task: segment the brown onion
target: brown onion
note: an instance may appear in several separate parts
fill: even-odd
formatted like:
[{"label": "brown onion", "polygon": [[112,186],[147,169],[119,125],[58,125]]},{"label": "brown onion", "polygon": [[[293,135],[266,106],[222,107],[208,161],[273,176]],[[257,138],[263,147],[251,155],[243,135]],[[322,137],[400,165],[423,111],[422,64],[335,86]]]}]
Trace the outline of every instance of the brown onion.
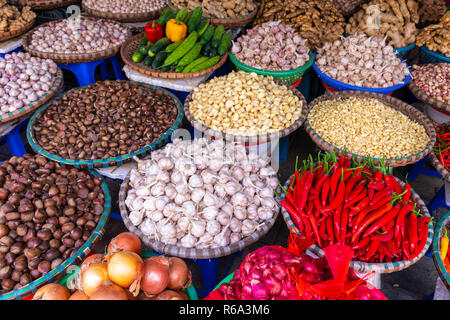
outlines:
[{"label": "brown onion", "polygon": [[79,290],[77,290],[70,296],[68,300],[89,300],[89,296],[86,295],[83,291]]},{"label": "brown onion", "polygon": [[153,295],[161,293],[165,288],[166,290],[169,280],[169,261],[167,257],[163,256],[153,256],[144,260],[144,274],[141,281],[141,289],[148,295]]},{"label": "brown onion", "polygon": [[169,278],[167,286],[170,289],[177,290],[184,289],[190,286],[192,281],[191,273],[186,264],[183,260],[177,257],[169,257]]},{"label": "brown onion", "polygon": [[90,297],[90,300],[128,300],[128,298],[125,290],[119,286],[113,283],[109,282],[105,282],[100,286],[96,289]]},{"label": "brown onion", "polygon": [[94,263],[88,267],[81,275],[81,283],[82,289],[86,295],[90,296],[96,289],[106,281],[110,280],[106,263]]},{"label": "brown onion", "polygon": [[144,263],[141,257],[137,254],[133,252],[127,251],[121,251],[113,254],[109,259],[107,267],[108,273],[111,280],[115,283],[124,288],[128,288],[136,297],[139,292],[141,279],[143,275],[144,269]]},{"label": "brown onion", "polygon": [[134,233],[130,232],[123,232],[112,239],[108,246],[107,251],[109,255],[121,251],[129,251],[134,252],[140,256],[142,249],[142,244],[139,238]]},{"label": "brown onion", "polygon": [[101,254],[97,253],[89,256],[84,260],[80,267],[80,274],[82,274],[88,267],[94,263],[104,262],[103,261],[105,257],[103,254]]},{"label": "brown onion", "polygon": [[184,298],[179,292],[172,290],[165,290],[156,296],[154,300],[185,300],[185,296]]},{"label": "brown onion", "polygon": [[33,300],[66,300],[70,297],[70,293],[68,289],[65,287],[59,284],[54,283],[50,283],[40,288],[35,294],[33,298]]}]

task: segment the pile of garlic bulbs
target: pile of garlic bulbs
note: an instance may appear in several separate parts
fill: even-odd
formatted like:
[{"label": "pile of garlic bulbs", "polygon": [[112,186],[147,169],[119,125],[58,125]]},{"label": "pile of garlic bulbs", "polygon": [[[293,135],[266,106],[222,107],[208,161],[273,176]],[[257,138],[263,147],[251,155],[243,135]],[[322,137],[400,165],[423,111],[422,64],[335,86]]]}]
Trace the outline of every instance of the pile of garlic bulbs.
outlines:
[{"label": "pile of garlic bulbs", "polygon": [[161,149],[153,152],[150,160],[138,160],[138,166],[131,171],[128,194],[125,201],[131,222],[150,238],[168,244],[189,248],[213,248],[227,246],[252,234],[279,212],[279,207],[274,197],[274,193],[279,183],[276,173],[270,165],[270,159],[254,153],[247,153],[245,146],[219,140],[211,140],[202,138],[191,141],[175,140]]}]

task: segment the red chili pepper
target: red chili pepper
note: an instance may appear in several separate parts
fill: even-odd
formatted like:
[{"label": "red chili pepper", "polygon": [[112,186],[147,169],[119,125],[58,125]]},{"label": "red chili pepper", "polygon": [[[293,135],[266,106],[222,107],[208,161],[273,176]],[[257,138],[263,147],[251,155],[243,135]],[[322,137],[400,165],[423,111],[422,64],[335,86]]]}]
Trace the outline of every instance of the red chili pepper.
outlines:
[{"label": "red chili pepper", "polygon": [[319,198],[317,198],[319,197],[315,198],[313,202],[314,204],[314,214],[317,219],[320,214],[320,212],[322,208]]},{"label": "red chili pepper", "polygon": [[395,225],[395,219],[392,220],[388,223],[380,228],[384,232],[388,231],[392,229],[394,229]]},{"label": "red chili pepper", "polygon": [[326,232],[326,225],[325,221],[321,223],[320,222],[319,230],[319,234],[321,238],[325,240],[329,240],[331,239],[329,235]]},{"label": "red chili pepper", "polygon": [[410,251],[408,251],[412,254],[414,253],[417,246],[417,216],[414,212],[409,215],[408,222],[408,235],[410,246]]},{"label": "red chili pepper", "polygon": [[330,204],[322,210],[323,212],[328,211],[332,211],[336,209],[343,204],[344,199],[345,187],[345,183],[341,181],[337,190],[336,196]]},{"label": "red chili pepper", "polygon": [[391,182],[391,186],[392,184],[395,193],[397,194],[401,194],[402,192],[402,191],[401,187],[399,183],[395,177],[391,175],[387,175],[388,178]]},{"label": "red chili pepper", "polygon": [[387,196],[383,198],[383,199],[371,206],[370,205],[360,212],[356,217],[355,223],[353,225],[353,231],[357,231],[356,230],[363,220],[369,213],[378,209],[382,207],[391,201],[393,199],[389,196]]},{"label": "red chili pepper", "polygon": [[356,185],[352,191],[348,199],[348,202],[350,202],[362,192],[366,189],[365,187],[365,183],[367,183],[363,180],[360,180]]},{"label": "red chili pepper", "polygon": [[400,249],[400,253],[402,249],[395,246],[393,241],[392,240],[390,241],[384,242],[385,247],[388,249],[393,256],[397,257],[398,256],[397,252],[398,253]]},{"label": "red chili pepper", "polygon": [[350,177],[351,176],[353,175],[353,171],[351,170],[344,170],[343,179],[344,182],[346,182]]},{"label": "red chili pepper", "polygon": [[370,240],[370,238],[364,238],[356,244],[351,247],[355,250],[364,248],[369,244]]},{"label": "red chili pepper", "polygon": [[[362,200],[358,202],[355,206],[351,206],[350,209],[351,210],[350,215],[352,217],[357,213],[358,213],[364,209],[368,206],[370,201],[368,197],[366,197],[367,193],[363,193]],[[345,209],[345,206],[344,207]]]},{"label": "red chili pepper", "polygon": [[[378,220],[371,220],[374,221],[372,225],[366,230],[362,236],[362,237],[366,237],[370,235],[385,225],[389,222],[395,219],[401,207],[400,205],[397,205],[392,208],[392,204],[391,206],[391,210],[386,212],[382,214]],[[370,219],[370,216],[367,218]]]},{"label": "red chili pepper", "polygon": [[345,243],[346,231],[347,233],[348,218],[350,209],[348,208],[346,208],[342,210],[340,225],[340,240],[343,245]]},{"label": "red chili pepper", "polygon": [[403,205],[399,212],[398,216],[397,216],[394,234],[394,238],[397,238],[400,234],[402,235],[405,233],[403,232],[402,231],[402,225],[404,230],[405,217],[407,213],[413,209],[413,205],[411,204],[406,204],[408,205]]},{"label": "red chili pepper", "polygon": [[162,26],[154,21],[150,22],[145,25],[145,31],[147,38],[147,40],[151,42],[153,44],[163,37],[164,35],[164,30]]},{"label": "red chili pepper", "polygon": [[405,237],[402,241],[402,251],[405,256],[407,260],[410,260],[410,256],[409,245],[408,239],[405,239]]},{"label": "red chili pepper", "polygon": [[365,257],[364,258],[368,260],[375,254],[379,246],[380,242],[381,241],[375,240],[374,240],[370,242],[369,249],[365,255]]},{"label": "red chili pepper", "polygon": [[376,171],[374,175],[373,181],[374,180],[376,182],[382,182],[383,180],[383,173],[380,171]]},{"label": "red chili pepper", "polygon": [[313,232],[317,239],[318,246],[322,248],[322,241],[319,235],[317,222],[314,216],[315,215],[310,214],[308,217],[311,224],[311,229],[312,227]]},{"label": "red chili pepper", "polygon": [[339,180],[341,177],[343,169],[339,170],[336,170],[333,174],[330,179],[330,191],[333,198],[335,197],[336,191],[338,184]]},{"label": "red chili pepper", "polygon": [[419,239],[418,244],[414,253],[412,257],[410,258],[415,258],[416,256],[420,254],[420,253],[423,249],[427,241],[427,232],[425,232],[425,236],[419,237]]},{"label": "red chili pepper", "polygon": [[390,178],[390,175],[385,175],[384,178],[384,182],[387,188],[394,189],[393,183],[392,182]]},{"label": "red chili pepper", "polygon": [[324,174],[323,175],[319,177],[315,185],[314,184],[314,189],[318,191],[320,191],[321,190],[323,185],[324,185],[324,183],[329,177],[328,175]]},{"label": "red chili pepper", "polygon": [[361,234],[369,225],[370,224],[378,219],[388,212],[392,209],[392,204],[388,202],[380,208],[373,212],[364,219],[360,224],[355,224],[354,229],[356,226],[356,232],[353,233],[351,241],[353,244],[358,239]]},{"label": "red chili pepper", "polygon": [[383,198],[387,196],[388,196],[392,195],[393,191],[393,189],[389,189],[385,188],[386,189],[381,190],[375,194],[374,195],[374,196],[370,202],[370,205],[372,205],[377,202],[381,200]]},{"label": "red chili pepper", "polygon": [[333,223],[334,229],[333,227],[335,237],[337,242],[341,241],[340,240],[340,227],[342,207],[340,205],[335,211],[333,215]]},{"label": "red chili pepper", "polygon": [[352,190],[356,183],[362,179],[361,176],[353,176],[347,181],[346,185],[345,194],[344,198],[346,203],[350,200],[349,198]]},{"label": "red chili pepper", "polygon": [[334,241],[333,223],[333,218],[334,217],[330,216],[325,220],[327,230],[327,234],[329,235],[331,243],[335,242]]},{"label": "red chili pepper", "polygon": [[330,180],[329,178],[324,182],[321,194],[321,203],[322,207],[325,207],[327,203],[328,194],[330,189]]},{"label": "red chili pepper", "polygon": [[[381,253],[385,256],[390,260],[394,257],[392,253],[388,250],[385,244],[386,243],[381,242],[379,245],[380,255]],[[384,259],[380,257],[380,262],[383,261],[384,261]]]},{"label": "red chili pepper", "polygon": [[305,234],[307,238],[311,237],[313,234],[311,227],[310,221],[304,213],[300,213],[300,218],[301,218],[304,225],[305,230]]},{"label": "red chili pepper", "polygon": [[305,180],[305,175],[308,173],[303,174],[301,178],[300,175],[303,173],[296,171],[295,173],[297,182],[294,187],[294,198],[296,206],[299,207],[300,203],[301,196],[300,193],[302,189],[303,191],[303,187]]},{"label": "red chili pepper", "polygon": [[283,207],[288,212],[290,217],[294,224],[299,230],[301,232],[303,231],[304,225],[301,218],[299,214],[296,210],[287,200],[284,199],[280,201],[280,203]]},{"label": "red chili pepper", "polygon": [[378,191],[384,189],[386,187],[384,183],[385,182],[370,182],[367,184],[367,188],[376,190]]},{"label": "red chili pepper", "polygon": [[403,195],[402,200],[402,204],[406,204],[410,199],[411,191],[411,186],[408,184],[406,184],[405,187],[406,193]]},{"label": "red chili pepper", "polygon": [[[359,204],[360,201],[366,199],[367,197],[367,204],[368,204],[370,200],[367,196],[367,191],[365,190],[363,190],[358,196],[349,201],[345,204],[344,203],[344,208],[352,207],[353,205],[357,203]],[[358,205],[355,206],[355,207],[356,208]]]},{"label": "red chili pepper", "polygon": [[299,210],[302,210],[305,206],[308,195],[310,189],[314,178],[314,174],[311,174],[309,171],[305,173],[305,176],[307,176],[302,178],[305,180],[305,181],[303,185],[302,184],[301,197],[299,206]]},{"label": "red chili pepper", "polygon": [[369,238],[372,240],[377,240],[383,242],[391,241],[393,238],[394,232],[392,228],[391,230],[383,234],[379,234],[371,235]]}]

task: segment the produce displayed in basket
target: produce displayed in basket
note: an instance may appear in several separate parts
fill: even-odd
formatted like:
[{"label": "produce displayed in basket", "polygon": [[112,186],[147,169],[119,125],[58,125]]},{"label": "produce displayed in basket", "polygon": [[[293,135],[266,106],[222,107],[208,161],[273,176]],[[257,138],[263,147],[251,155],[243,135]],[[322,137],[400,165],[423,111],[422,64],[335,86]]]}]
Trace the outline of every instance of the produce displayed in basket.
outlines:
[{"label": "produce displayed in basket", "polygon": [[125,155],[137,151],[158,139],[175,123],[178,113],[177,105],[174,99],[160,91],[138,83],[118,80],[114,81],[106,80],[67,92],[61,97],[53,100],[31,128],[39,146],[48,152],[62,158],[74,160],[88,160],[112,158]]},{"label": "produce displayed in basket", "polygon": [[281,200],[281,204],[300,233],[313,240],[318,247],[324,248],[333,243],[347,244],[353,248],[353,260],[373,263],[381,263],[414,259],[423,251],[428,238],[428,228],[431,218],[422,214],[416,210],[416,204],[412,199],[411,185],[406,184],[402,187],[393,175],[386,173],[390,169],[381,164],[381,168],[376,168],[369,162],[351,163],[348,157],[340,157],[338,161],[334,154],[318,155],[318,162],[313,162],[312,157],[302,166],[298,167],[286,186],[286,198]]},{"label": "produce displayed in basket", "polygon": [[20,52],[18,53],[6,54],[4,58],[0,58],[0,116],[4,117],[11,113],[16,111],[44,97],[44,95],[49,93],[56,79],[58,68],[56,64],[52,60],[33,57],[29,53]]},{"label": "produce displayed in basket", "polygon": [[450,133],[449,135],[450,129],[450,124],[441,124],[436,127],[436,123],[435,126],[436,138],[436,142],[433,148],[434,153],[435,151],[436,156],[441,164],[446,170],[450,171]]},{"label": "produce displayed in basket", "polygon": [[450,273],[450,257],[448,247],[449,249],[449,238],[448,234],[450,229],[450,225],[446,225],[448,226],[444,226],[444,234],[441,236],[439,246],[440,253],[440,257],[444,264],[445,269]]},{"label": "produce displayed in basket", "polygon": [[279,210],[273,192],[277,187],[278,179],[267,158],[254,153],[247,154],[245,146],[218,140],[208,141],[205,137],[191,141],[183,141],[176,139],[162,149],[152,152],[150,160],[138,160],[138,167],[131,171],[128,191],[125,203],[130,212],[129,219],[149,238],[168,244],[188,248],[216,248],[225,247],[253,234],[263,225],[275,217]]},{"label": "produce displayed in basket", "polygon": [[124,232],[113,238],[107,248],[107,254],[94,254],[85,259],[76,275],[74,283],[66,283],[75,291],[71,294],[67,287],[60,284],[48,284],[39,289],[34,296],[33,300],[189,300],[184,290],[192,284],[191,273],[186,264],[182,259],[175,257],[157,256],[157,255],[146,258],[141,257],[142,244],[140,240],[134,233]]},{"label": "produce displayed in basket", "polygon": [[270,21],[280,21],[293,27],[298,31],[301,37],[308,40],[307,44],[311,50],[315,51],[317,48],[322,46],[325,42],[334,41],[338,39],[344,33],[345,19],[333,3],[329,1],[317,0],[300,0],[296,1],[288,0],[266,0],[264,3],[264,8],[256,19],[254,23],[259,24]]},{"label": "produce displayed in basket", "polygon": [[425,91],[428,95],[445,103],[450,104],[450,63],[437,63],[433,64],[429,64],[419,65],[413,65],[412,76],[416,85]]},{"label": "produce displayed in basket", "polygon": [[290,238],[288,248],[277,246],[265,246],[254,251],[247,255],[229,283],[224,283],[209,295],[205,300],[387,300],[381,291],[371,286],[364,278],[360,279],[349,266],[354,252],[350,247],[340,244],[333,244],[324,249],[327,258],[313,258],[303,251],[312,243],[295,235],[294,238]]},{"label": "produce displayed in basket", "polygon": [[331,78],[350,85],[367,88],[386,88],[402,84],[410,73],[407,64],[399,59],[394,51],[392,46],[386,45],[384,39],[380,39],[376,37],[370,37],[362,33],[340,38],[333,42],[327,42],[322,47],[317,49],[317,53],[315,62],[320,70]]},{"label": "produce displayed in basket", "polygon": [[419,21],[418,8],[418,3],[414,0],[373,0],[368,3],[363,5],[361,9],[350,18],[349,22],[346,26],[346,33],[351,34],[362,32],[370,36],[375,36],[381,39],[386,38],[386,43],[396,48],[400,48],[405,47],[415,42],[415,38],[418,32],[416,25]]},{"label": "produce displayed in basket", "polygon": [[29,6],[24,6],[21,10],[15,6],[9,5],[7,4],[6,0],[0,0],[0,32],[12,32],[21,29],[29,23],[36,18],[36,14],[33,12]]},{"label": "produce displayed in basket", "polygon": [[418,35],[417,34],[416,42],[418,46],[426,46],[429,50],[434,51],[447,57],[450,57],[450,43],[449,39],[450,29],[450,12],[447,12],[441,19],[439,23],[431,25],[422,29]]},{"label": "produce displayed in basket", "polygon": [[145,13],[159,10],[167,6],[167,0],[105,0],[101,1],[93,0],[83,0],[83,5],[90,9],[97,10],[102,12],[115,13]]},{"label": "produce displayed in basket", "polygon": [[425,149],[430,140],[424,126],[412,120],[404,114],[385,104],[381,101],[373,98],[364,98],[350,97],[318,102],[310,111],[308,115],[308,121],[312,128],[322,139],[336,147],[358,155],[377,158],[396,159],[411,156],[419,153]]},{"label": "produce displayed in basket", "polygon": [[368,0],[331,0],[342,14],[347,17],[355,13],[362,4],[368,2]]},{"label": "produce displayed in basket", "polygon": [[153,21],[146,26],[145,33],[141,41],[141,44],[134,53],[132,57],[133,62],[138,63],[142,63],[146,66],[151,66],[152,69],[159,70],[166,72],[170,71],[179,73],[196,72],[210,68],[216,65],[227,52],[231,42],[231,33],[225,32],[223,24],[216,27],[210,25],[209,18],[202,18],[203,11],[201,7],[196,7],[192,12],[185,8],[175,11],[171,11],[168,7],[162,12],[158,22]]},{"label": "produce displayed in basket", "polygon": [[29,49],[41,52],[60,54],[75,54],[100,52],[110,48],[120,46],[129,36],[129,29],[125,26],[117,22],[111,20],[87,18],[82,16],[78,18],[60,20],[42,25],[32,30],[29,44],[28,45]]},{"label": "produce displayed in basket", "polygon": [[248,30],[246,35],[241,36],[232,44],[232,52],[239,61],[251,67],[259,69],[274,71],[283,71],[296,69],[304,65],[309,59],[309,50],[306,45],[306,41],[300,37],[290,25],[286,25],[278,21],[276,22],[267,22]]},{"label": "produce displayed in basket", "polygon": [[177,8],[187,7],[190,11],[200,6],[203,10],[206,17],[215,18],[235,18],[249,15],[257,9],[257,3],[253,0],[186,0],[172,0],[172,2]]},{"label": "produce displayed in basket", "polygon": [[12,157],[8,160],[0,163],[0,262],[1,294],[20,288],[48,273],[80,249],[89,238],[100,220],[104,210],[105,196],[101,187],[102,179],[97,176],[91,176],[87,171],[61,166],[55,162],[50,162],[42,156],[25,154],[21,157]]},{"label": "produce displayed in basket", "polygon": [[194,89],[189,106],[189,111],[194,118],[206,126],[224,133],[247,136],[264,134],[282,130],[292,125],[301,116],[303,107],[302,102],[288,86],[275,83],[273,76],[264,76],[242,71],[234,72],[234,71],[224,76],[216,77],[200,85]]},{"label": "produce displayed in basket", "polygon": [[445,0],[418,0],[419,7],[420,23],[424,24],[432,22],[430,23],[438,22],[445,13],[446,9]]}]

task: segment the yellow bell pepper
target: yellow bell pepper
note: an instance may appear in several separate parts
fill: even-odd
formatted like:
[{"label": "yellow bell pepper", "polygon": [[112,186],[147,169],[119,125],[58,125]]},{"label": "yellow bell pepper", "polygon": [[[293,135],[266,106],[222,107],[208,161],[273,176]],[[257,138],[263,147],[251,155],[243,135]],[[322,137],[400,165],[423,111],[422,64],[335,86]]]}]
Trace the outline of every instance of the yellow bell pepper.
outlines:
[{"label": "yellow bell pepper", "polygon": [[172,42],[176,42],[180,40],[185,38],[187,33],[187,25],[181,21],[177,21],[176,19],[171,19],[167,22],[166,27],[166,35]]},{"label": "yellow bell pepper", "polygon": [[447,234],[447,230],[444,226],[445,230],[445,234],[441,237],[440,246],[440,256],[443,262],[444,261],[447,255],[449,246],[449,238]]}]

